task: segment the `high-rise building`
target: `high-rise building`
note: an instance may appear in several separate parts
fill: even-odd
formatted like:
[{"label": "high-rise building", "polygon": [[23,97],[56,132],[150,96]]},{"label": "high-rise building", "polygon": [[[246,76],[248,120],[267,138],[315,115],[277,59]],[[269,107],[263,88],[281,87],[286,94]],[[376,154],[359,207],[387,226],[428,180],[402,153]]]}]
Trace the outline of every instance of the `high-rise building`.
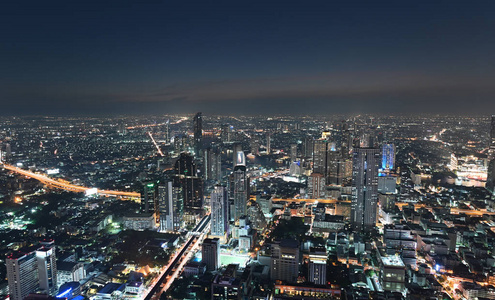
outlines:
[{"label": "high-rise building", "polygon": [[203,182],[201,178],[197,176],[197,168],[192,156],[182,152],[174,167],[175,175],[173,178],[174,186],[181,188],[185,215],[189,216],[186,221],[189,223],[194,222],[197,216],[201,216],[203,211]]},{"label": "high-rise building", "polygon": [[246,174],[246,170],[244,154],[242,151],[238,152],[236,167],[234,167],[233,178],[234,209],[234,215],[233,217],[234,221],[238,221],[240,217],[246,215],[247,211],[248,189],[248,180]]},{"label": "high-rise building", "polygon": [[321,199],[325,198],[325,178],[322,174],[318,173],[313,173],[307,178],[308,188],[307,193],[309,198],[312,199]]},{"label": "high-rise building", "polygon": [[351,211],[351,222],[355,230],[360,231],[367,231],[372,229],[376,226],[378,191],[378,172],[380,161],[380,149],[372,148],[355,148],[353,154],[352,194]]},{"label": "high-rise building", "polygon": [[222,124],[221,127],[221,139],[223,143],[228,143],[232,142],[232,131],[233,127],[227,124]]},{"label": "high-rise building", "polygon": [[212,180],[217,181],[221,180],[221,156],[218,148],[207,147],[204,151],[204,160],[203,165],[204,167],[204,171],[203,175],[205,180]]},{"label": "high-rise building", "polygon": [[316,285],[326,285],[326,280],[327,256],[325,248],[310,248],[309,258],[308,275],[308,281]]},{"label": "high-rise building", "polygon": [[194,116],[193,122],[194,140],[195,155],[200,156],[202,147],[203,126],[202,125],[202,114],[203,113],[199,112]]},{"label": "high-rise building", "polygon": [[36,253],[33,249],[33,251],[23,252],[18,252],[7,256],[6,260],[7,274],[10,298],[13,300],[23,300],[30,293],[35,291],[39,285],[39,278]]},{"label": "high-rise building", "polygon": [[159,211],[160,215],[160,231],[178,231],[181,227],[183,214],[184,210],[183,199],[183,195],[182,191],[180,187],[174,185],[172,181],[168,181],[158,186]]},{"label": "high-rise building", "polygon": [[37,290],[41,290],[46,293],[53,294],[57,291],[57,270],[54,240],[42,240],[39,246],[31,247],[23,249],[7,256],[6,261],[7,275],[10,298],[14,300],[21,300]]},{"label": "high-rise building", "polygon": [[202,246],[202,262],[206,264],[206,267],[208,271],[213,271],[217,270],[220,266],[220,242],[218,238],[208,239],[210,238],[208,238],[203,241]]},{"label": "high-rise building", "polygon": [[266,153],[269,154],[271,153],[271,134],[269,131],[266,135]]},{"label": "high-rise building", "polygon": [[156,182],[155,182],[150,181],[150,182],[144,182],[143,198],[141,202],[141,208],[142,212],[147,213],[155,213],[157,217],[159,213],[158,206],[157,189],[157,185]]},{"label": "high-rise building", "polygon": [[492,115],[491,119],[490,136],[488,155],[488,162],[487,179],[486,184],[485,186],[488,191],[492,193],[492,195],[495,195],[495,115]]},{"label": "high-rise building", "polygon": [[211,236],[224,237],[228,234],[229,225],[228,210],[228,201],[227,190],[224,186],[216,185],[211,195]]},{"label": "high-rise building", "polygon": [[491,119],[490,136],[490,143],[489,147],[492,152],[495,152],[495,115],[492,115]]},{"label": "high-rise building", "polygon": [[395,167],[395,145],[393,144],[383,144],[382,149],[382,153],[381,170],[385,171],[386,172],[393,170]]},{"label": "high-rise building", "polygon": [[291,144],[290,147],[290,161],[291,163],[296,161],[297,157],[297,144]]},{"label": "high-rise building", "polygon": [[39,276],[39,285],[40,289],[48,293],[52,294],[56,292],[58,288],[57,281],[57,270],[54,240],[44,240],[40,242],[41,246],[40,248],[36,250],[36,254],[37,264]]},{"label": "high-rise building", "polygon": [[299,244],[297,240],[292,240],[288,239],[277,242],[272,243],[271,264],[270,263],[271,271],[271,280],[279,280],[283,281],[287,283],[296,283],[297,281],[299,269]]},{"label": "high-rise building", "polygon": [[327,167],[328,166],[327,162],[328,156],[327,158],[329,144],[328,141],[319,139],[321,140],[315,140],[313,146],[314,144],[313,153],[313,172],[321,174],[325,176],[326,177],[328,172]]}]

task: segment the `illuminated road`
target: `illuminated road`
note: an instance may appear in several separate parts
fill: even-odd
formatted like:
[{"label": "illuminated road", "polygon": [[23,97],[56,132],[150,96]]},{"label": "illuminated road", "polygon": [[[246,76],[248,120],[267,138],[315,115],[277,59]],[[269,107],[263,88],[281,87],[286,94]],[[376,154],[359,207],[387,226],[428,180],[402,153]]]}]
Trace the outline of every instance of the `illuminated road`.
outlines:
[{"label": "illuminated road", "polygon": [[[48,186],[55,188],[73,192],[84,193],[92,189],[87,187],[71,184],[65,181],[58,181],[41,174],[37,174],[8,164],[2,164],[5,169],[37,180]],[[140,193],[119,191],[103,190],[98,190],[95,191],[100,195],[115,197],[132,200],[139,200],[141,196]]]},{"label": "illuminated road", "polygon": [[159,279],[155,281],[145,293],[144,300],[159,299],[161,294],[167,290],[182,271],[185,264],[191,259],[193,254],[198,250],[207,234],[209,230],[210,219],[210,215],[206,215],[191,233],[189,238],[185,244],[180,248],[170,260],[170,263],[162,269],[162,273],[158,277]]},{"label": "illuminated road", "polygon": [[163,157],[164,157],[164,155],[160,148],[156,142],[150,131],[147,132],[152,141],[152,142],[156,148],[159,155]]}]

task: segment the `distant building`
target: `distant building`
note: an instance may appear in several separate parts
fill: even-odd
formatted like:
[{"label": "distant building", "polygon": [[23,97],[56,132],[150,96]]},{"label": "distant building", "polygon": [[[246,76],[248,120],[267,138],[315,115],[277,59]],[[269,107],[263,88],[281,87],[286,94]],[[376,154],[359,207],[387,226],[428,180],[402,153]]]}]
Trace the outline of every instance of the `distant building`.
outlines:
[{"label": "distant building", "polygon": [[298,241],[294,240],[283,240],[280,242],[276,242],[272,243],[271,264],[270,263],[271,271],[271,280],[280,280],[284,282],[291,283],[296,283],[298,275],[299,269],[299,245]]},{"label": "distant building", "polygon": [[202,121],[202,114],[203,113],[199,112],[194,116],[193,121],[194,141],[195,154],[198,156],[200,155],[202,147],[203,126]]},{"label": "distant building", "polygon": [[202,248],[202,262],[206,264],[206,267],[208,271],[213,271],[217,270],[220,266],[220,242],[218,238],[208,239],[210,238],[208,238],[203,241]]},{"label": "distant building", "polygon": [[380,150],[375,148],[355,148],[353,154],[352,196],[351,209],[351,223],[355,230],[360,231],[368,231],[376,226],[378,197],[378,171],[380,159]]}]

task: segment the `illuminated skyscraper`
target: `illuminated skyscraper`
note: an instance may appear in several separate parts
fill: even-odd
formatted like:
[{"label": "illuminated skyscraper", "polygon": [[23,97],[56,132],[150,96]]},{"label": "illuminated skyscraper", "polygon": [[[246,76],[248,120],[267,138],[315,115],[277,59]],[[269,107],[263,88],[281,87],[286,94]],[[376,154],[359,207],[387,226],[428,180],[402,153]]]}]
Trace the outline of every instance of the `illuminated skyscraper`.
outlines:
[{"label": "illuminated skyscraper", "polygon": [[382,149],[382,155],[381,170],[385,171],[386,172],[393,170],[395,166],[395,145],[393,144],[383,144]]},{"label": "illuminated skyscraper", "polygon": [[490,133],[490,137],[488,155],[488,161],[489,159],[487,174],[486,189],[492,193],[492,195],[495,195],[495,115],[492,115],[491,120]]},{"label": "illuminated skyscraper", "polygon": [[144,183],[143,198],[141,201],[141,208],[142,212],[147,213],[155,213],[155,217],[159,216],[158,202],[157,193],[157,186],[156,182],[155,182],[149,181],[151,182],[146,182]]},{"label": "illuminated skyscraper", "polygon": [[236,158],[236,165],[234,168],[233,189],[234,187],[234,221],[238,221],[240,217],[246,215],[247,211],[248,187],[248,182],[246,174],[246,165],[244,153],[242,151],[238,151]]},{"label": "illuminated skyscraper", "polygon": [[30,293],[35,291],[39,285],[39,277],[37,264],[36,251],[30,251],[28,252],[18,252],[7,256],[6,261],[7,274],[9,289],[10,299],[15,300],[22,300]]},{"label": "illuminated skyscraper", "polygon": [[271,268],[271,280],[280,280],[289,283],[296,283],[299,271],[299,244],[297,240],[286,239],[280,242],[276,242],[272,243],[271,262],[270,266]]},{"label": "illuminated skyscraper", "polygon": [[495,115],[492,115],[491,119],[490,136],[490,143],[489,147],[494,153],[495,151]]},{"label": "illuminated skyscraper", "polygon": [[351,222],[355,230],[360,231],[369,231],[375,227],[377,214],[378,190],[378,171],[381,160],[380,153],[380,149],[372,148],[355,148],[353,154],[352,194],[351,211]]},{"label": "illuminated skyscraper", "polygon": [[48,293],[52,294],[56,292],[58,287],[57,282],[57,270],[54,240],[45,240],[40,242],[41,246],[36,252],[37,265],[38,269],[39,279],[39,285],[40,289]]},{"label": "illuminated skyscraper", "polygon": [[177,231],[181,228],[184,209],[183,198],[183,194],[180,186],[174,186],[173,181],[168,181],[158,186],[159,211],[160,215],[160,231]]},{"label": "illuminated skyscraper", "polygon": [[208,238],[203,241],[202,248],[202,262],[206,264],[206,267],[208,271],[213,271],[217,270],[220,266],[220,242],[218,238],[208,239],[210,238]]},{"label": "illuminated skyscraper", "polygon": [[211,235],[219,237],[224,237],[228,232],[228,219],[228,202],[227,189],[223,186],[217,185],[211,195]]},{"label": "illuminated skyscraper", "polygon": [[194,116],[193,122],[194,140],[194,147],[196,156],[200,156],[202,147],[202,136],[203,134],[202,129],[203,131],[202,122],[202,114],[203,113],[199,112]]},{"label": "illuminated skyscraper", "polygon": [[309,258],[308,273],[308,281],[314,284],[319,285],[327,285],[326,279],[327,267],[327,256],[325,248],[310,248]]}]

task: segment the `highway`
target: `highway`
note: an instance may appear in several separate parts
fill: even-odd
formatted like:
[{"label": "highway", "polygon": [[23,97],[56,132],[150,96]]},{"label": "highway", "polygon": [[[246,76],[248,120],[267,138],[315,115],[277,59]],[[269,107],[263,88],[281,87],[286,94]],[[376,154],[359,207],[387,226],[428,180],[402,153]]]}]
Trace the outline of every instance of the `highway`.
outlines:
[{"label": "highway", "polygon": [[[35,179],[51,187],[68,191],[82,193],[92,190],[92,188],[76,185],[69,183],[65,181],[59,181],[48,177],[42,174],[38,174],[30,171],[25,170],[21,168],[6,164],[3,164],[4,169],[14,172],[21,175]],[[140,200],[142,194],[134,192],[115,191],[107,190],[102,190],[96,189],[97,194],[107,196],[113,197],[117,197],[122,199],[135,200]]]},{"label": "highway", "polygon": [[206,215],[190,233],[189,238],[170,260],[170,264],[163,268],[162,274],[158,276],[159,279],[154,282],[145,296],[143,300],[159,299],[161,294],[167,290],[181,272],[185,264],[191,259],[193,254],[198,250],[202,242],[209,230],[210,219],[210,215]]}]

